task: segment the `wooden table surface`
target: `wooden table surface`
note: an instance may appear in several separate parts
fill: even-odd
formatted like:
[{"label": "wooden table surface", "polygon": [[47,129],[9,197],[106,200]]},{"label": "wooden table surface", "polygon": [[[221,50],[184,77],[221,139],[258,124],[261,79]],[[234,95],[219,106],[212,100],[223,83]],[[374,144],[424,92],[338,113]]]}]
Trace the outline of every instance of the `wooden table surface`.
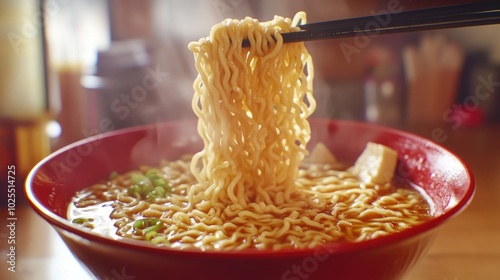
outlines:
[{"label": "wooden table surface", "polygon": [[[494,127],[464,128],[446,131],[448,138],[443,144],[460,156],[469,164],[475,175],[477,186],[477,192],[471,205],[462,213],[442,226],[433,246],[404,280],[491,280],[500,279],[500,126]],[[19,202],[16,209],[18,218],[16,232],[16,273],[7,270],[6,224],[7,209],[2,205],[0,216],[1,223],[0,234],[1,241],[0,270],[0,279],[59,280],[84,280],[91,279],[68,250],[53,229],[31,210],[27,204]],[[428,138],[432,137],[432,129],[426,128],[407,129]],[[23,186],[17,186],[19,194]]]}]

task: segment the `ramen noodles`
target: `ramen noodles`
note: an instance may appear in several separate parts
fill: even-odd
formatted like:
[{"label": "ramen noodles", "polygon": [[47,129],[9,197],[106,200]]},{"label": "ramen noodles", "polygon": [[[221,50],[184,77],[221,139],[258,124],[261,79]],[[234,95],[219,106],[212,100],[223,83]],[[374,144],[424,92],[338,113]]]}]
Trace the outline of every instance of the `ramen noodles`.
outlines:
[{"label": "ramen noodles", "polygon": [[[297,22],[305,22],[305,15],[299,12],[293,20],[277,16],[269,22],[261,22],[251,18],[240,20],[228,19],[213,27],[209,37],[190,44],[189,49],[193,52],[198,75],[194,83],[193,109],[198,118],[198,132],[203,142],[203,150],[176,160],[165,161],[157,166],[144,166],[123,174],[111,174],[109,178],[76,194],[68,209],[68,218],[75,223],[116,238],[132,238],[163,246],[220,250],[254,248],[260,249],[307,248],[330,242],[360,241],[401,231],[424,221],[430,216],[430,206],[417,191],[406,183],[396,181],[393,176],[397,156],[394,151],[372,142],[352,167],[340,164],[322,143],[315,147],[321,151],[309,156],[307,148],[311,135],[308,118],[315,110],[312,82],[314,74],[312,60],[303,43],[283,43],[280,33],[298,31]],[[249,39],[250,48],[241,47],[244,39]],[[327,155],[327,160],[316,155]]]}]

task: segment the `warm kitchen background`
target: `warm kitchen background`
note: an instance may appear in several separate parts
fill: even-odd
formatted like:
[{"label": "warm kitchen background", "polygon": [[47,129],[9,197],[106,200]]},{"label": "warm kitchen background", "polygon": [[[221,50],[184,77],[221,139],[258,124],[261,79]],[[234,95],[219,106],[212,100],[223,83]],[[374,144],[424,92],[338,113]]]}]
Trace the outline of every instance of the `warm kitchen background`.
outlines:
[{"label": "warm kitchen background", "polygon": [[[2,0],[0,10],[0,28],[3,34],[0,47],[2,66],[0,73],[0,136],[1,164],[16,161],[23,174],[50,151],[86,137],[109,130],[165,120],[192,117],[190,102],[192,91],[191,85],[196,73],[191,52],[187,48],[187,44],[207,35],[211,26],[228,17],[239,18],[250,16],[265,21],[276,15],[291,17],[299,10],[306,11],[310,22],[337,19],[456,3],[461,1],[408,1],[404,0],[358,1],[255,1],[233,0],[192,1],[158,0],[54,0],[46,1],[43,14],[39,9],[39,1],[32,0],[24,1]],[[500,73],[500,38],[497,25],[437,31],[342,39],[307,43],[316,67],[315,93],[319,105],[315,116],[372,121],[399,127],[414,123],[424,123],[457,128],[468,125],[482,125],[500,120],[500,95],[489,85],[484,93],[474,92],[484,81],[498,81]],[[391,18],[373,18],[380,24]],[[42,17],[46,28],[41,28]]]},{"label": "warm kitchen background", "polygon": [[[239,18],[250,16],[265,22],[275,15],[291,17],[299,10],[306,11],[309,22],[337,19],[474,1],[348,0],[314,1],[282,0],[269,1],[221,0],[194,1],[170,0],[45,0],[42,11],[38,0],[0,0],[0,170],[11,164],[16,164],[20,191],[24,176],[40,160],[51,152],[75,141],[107,131],[143,124],[195,116],[191,112],[192,82],[196,75],[193,58],[186,44],[208,35],[211,26],[228,17]],[[445,30],[312,42],[306,43],[315,63],[315,94],[318,101],[317,117],[338,118],[374,122],[418,133],[455,150],[470,163],[477,177],[479,188],[476,201],[484,198],[481,203],[475,202],[460,223],[448,228],[450,238],[438,240],[434,255],[444,254],[444,258],[426,258],[410,279],[500,279],[500,268],[491,264],[500,263],[500,248],[479,241],[468,242],[454,232],[462,230],[481,216],[497,217],[500,207],[487,205],[500,203],[499,188],[500,154],[496,151],[500,142],[500,25]],[[500,223],[484,221],[470,236],[481,233],[487,240],[500,235]],[[466,246],[461,259],[453,254],[454,241]],[[54,249],[49,253],[38,248],[37,254],[50,258],[63,249]],[[0,171],[2,205],[6,171]],[[32,217],[26,228],[44,225]],[[463,274],[454,273],[450,266],[464,268]],[[374,21],[380,24],[391,19],[374,17]],[[434,272],[435,266],[446,267]]]}]

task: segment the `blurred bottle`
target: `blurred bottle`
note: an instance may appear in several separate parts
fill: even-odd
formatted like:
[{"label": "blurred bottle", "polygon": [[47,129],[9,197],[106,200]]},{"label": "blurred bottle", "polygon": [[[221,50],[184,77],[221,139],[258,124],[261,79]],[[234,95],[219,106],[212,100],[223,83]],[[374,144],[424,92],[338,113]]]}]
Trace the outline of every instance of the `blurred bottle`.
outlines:
[{"label": "blurred bottle", "polygon": [[406,111],[407,124],[412,125],[441,125],[449,122],[447,114],[451,110],[456,99],[460,81],[460,75],[462,70],[464,57],[464,52],[461,46],[447,38],[442,32],[424,32],[421,35],[417,44],[406,46],[403,51],[403,59],[405,68],[406,80]]},{"label": "blurred bottle", "polygon": [[444,114],[445,119],[455,129],[461,126],[475,126],[484,124],[488,122],[498,122],[500,115],[499,109],[500,99],[500,52],[493,48],[489,53],[483,50],[479,51],[470,51],[465,55],[464,65],[460,81],[460,85],[458,93],[457,102],[451,109]]},{"label": "blurred bottle", "polygon": [[79,1],[53,1],[47,2],[56,5],[46,20],[46,31],[48,40],[48,57],[47,61],[51,78],[49,86],[51,93],[57,96],[52,107],[61,128],[61,134],[52,142],[53,150],[90,136],[86,132],[89,116],[85,92],[80,82],[83,73],[95,64],[97,50],[108,46],[110,40],[108,0]]},{"label": "blurred bottle", "polygon": [[6,184],[7,165],[15,165],[16,173],[16,186],[21,186],[24,178],[33,166],[50,152],[50,143],[47,128],[52,118],[49,110],[44,67],[44,48],[43,15],[40,1],[36,0],[17,1],[13,0],[1,0],[0,5],[0,54],[2,65],[0,69],[0,169],[4,170],[0,174],[0,185]]},{"label": "blurred bottle", "polygon": [[493,104],[489,109],[488,114],[489,112],[490,121],[494,123],[500,123],[500,44],[496,44],[491,51],[490,58],[492,65],[492,78],[490,81],[490,85],[489,89],[492,95],[492,99],[491,103]]},{"label": "blurred bottle", "polygon": [[371,50],[369,58],[369,71],[365,81],[365,116],[367,121],[373,122],[390,126],[397,126],[401,125],[402,119],[403,104],[402,95],[402,85],[399,67],[396,61],[395,56],[388,48],[380,47],[376,47]]},{"label": "blurred bottle", "polygon": [[155,75],[155,67],[148,49],[147,43],[141,40],[124,40],[111,43],[109,48],[99,51],[95,68],[81,78],[81,82],[85,90],[89,113],[88,124],[90,130],[99,133],[117,129],[155,122],[157,117],[158,101],[157,89],[161,81],[157,81]]}]

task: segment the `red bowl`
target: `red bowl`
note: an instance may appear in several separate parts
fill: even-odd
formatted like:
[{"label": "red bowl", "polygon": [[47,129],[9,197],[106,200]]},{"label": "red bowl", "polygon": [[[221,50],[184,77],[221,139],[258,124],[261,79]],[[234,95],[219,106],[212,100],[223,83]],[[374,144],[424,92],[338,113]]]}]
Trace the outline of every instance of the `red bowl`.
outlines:
[{"label": "red bowl", "polygon": [[200,150],[202,143],[197,133],[195,120],[171,122],[122,130],[98,135],[76,143],[57,151],[39,163],[29,174],[26,185],[27,197],[33,209],[54,227],[78,260],[98,279],[115,279],[119,277],[132,279],[281,279],[285,280],[314,279],[401,279],[431,245],[438,226],[464,209],[472,199],[475,187],[472,173],[465,163],[455,155],[444,148],[426,139],[401,131],[366,123],[316,119],[311,121],[312,133],[311,146],[320,141],[326,144],[341,161],[352,162],[359,156],[368,141],[384,144],[396,150],[399,155],[397,174],[422,187],[431,199],[435,209],[435,216],[424,223],[399,233],[357,243],[333,243],[313,249],[283,250],[252,250],[209,252],[154,247],[142,242],[130,240],[116,240],[91,233],[65,220],[68,203],[76,192],[103,178],[113,171],[121,172],[133,169],[142,164],[158,164],[161,159],[174,159],[183,154]]}]

